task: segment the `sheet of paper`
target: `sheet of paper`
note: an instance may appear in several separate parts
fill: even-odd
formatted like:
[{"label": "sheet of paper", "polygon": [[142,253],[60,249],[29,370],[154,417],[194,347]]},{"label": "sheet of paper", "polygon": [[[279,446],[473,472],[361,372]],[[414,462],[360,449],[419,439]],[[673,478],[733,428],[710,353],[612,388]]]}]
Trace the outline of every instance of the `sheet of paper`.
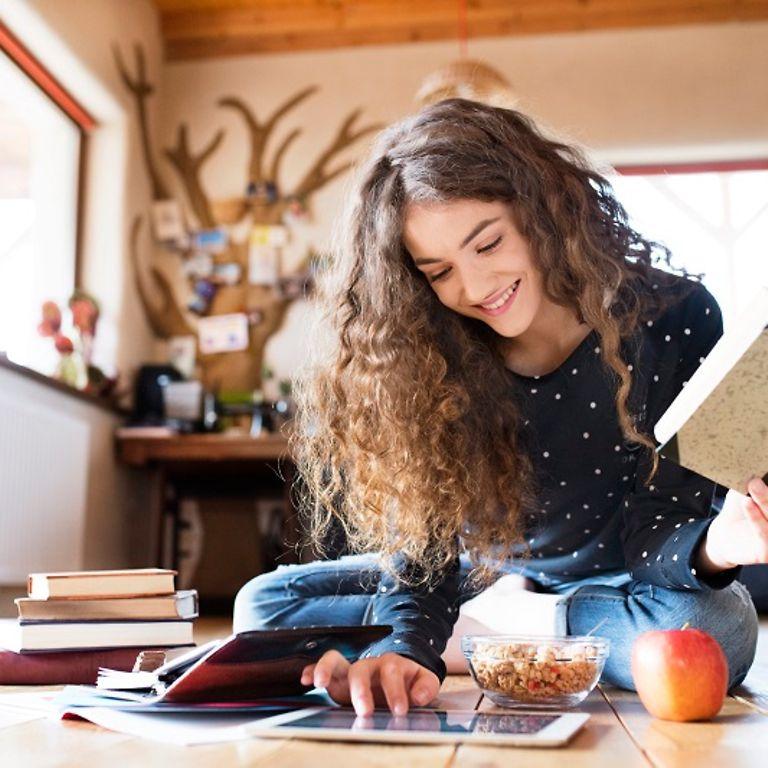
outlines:
[{"label": "sheet of paper", "polygon": [[164,713],[160,714],[129,712],[106,708],[94,707],[80,708],[75,707],[67,709],[66,714],[76,715],[102,727],[122,733],[161,742],[179,745],[193,745],[233,741],[253,737],[249,735],[246,725],[262,719],[252,714],[245,715],[228,713],[182,714]]},{"label": "sheet of paper", "polygon": [[46,693],[34,692],[21,692],[17,693],[0,694],[0,729],[20,724],[26,722],[47,717],[55,711],[52,702],[55,692]]}]

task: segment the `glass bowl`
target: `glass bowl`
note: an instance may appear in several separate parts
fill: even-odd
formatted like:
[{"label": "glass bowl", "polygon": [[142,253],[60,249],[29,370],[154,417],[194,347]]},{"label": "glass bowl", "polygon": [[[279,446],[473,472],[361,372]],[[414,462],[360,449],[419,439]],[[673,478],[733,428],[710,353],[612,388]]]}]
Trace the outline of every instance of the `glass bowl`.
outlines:
[{"label": "glass bowl", "polygon": [[536,708],[565,708],[575,706],[585,699],[598,682],[608,655],[610,643],[608,639],[591,636],[569,636],[565,637],[510,635],[465,635],[462,639],[462,650],[468,661],[471,673],[476,683],[493,702],[504,707]]}]

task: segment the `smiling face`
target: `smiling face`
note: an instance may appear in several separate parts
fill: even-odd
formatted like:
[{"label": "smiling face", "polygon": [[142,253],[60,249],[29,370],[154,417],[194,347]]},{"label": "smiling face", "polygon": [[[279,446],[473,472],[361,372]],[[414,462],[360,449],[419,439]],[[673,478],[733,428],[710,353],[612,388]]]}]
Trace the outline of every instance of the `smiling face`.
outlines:
[{"label": "smiling face", "polygon": [[500,201],[457,200],[444,203],[412,204],[406,209],[403,240],[418,269],[422,271],[442,304],[465,316],[481,320],[490,326],[500,335],[508,338],[517,337],[525,332],[539,313],[543,302],[548,303],[543,293],[542,276],[536,267],[528,244],[516,227],[508,205]]}]

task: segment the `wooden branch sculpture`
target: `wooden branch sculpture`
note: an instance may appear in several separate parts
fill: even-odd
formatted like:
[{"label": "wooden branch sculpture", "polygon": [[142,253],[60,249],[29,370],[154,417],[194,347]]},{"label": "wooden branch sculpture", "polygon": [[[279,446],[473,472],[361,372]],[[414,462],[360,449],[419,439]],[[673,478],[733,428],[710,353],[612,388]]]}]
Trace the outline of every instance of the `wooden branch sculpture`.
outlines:
[{"label": "wooden branch sculpture", "polygon": [[[342,123],[334,139],[307,171],[294,191],[286,193],[280,186],[280,168],[287,151],[302,132],[295,127],[280,142],[269,161],[267,157],[268,142],[278,124],[286,115],[318,90],[317,86],[308,86],[289,98],[262,124],[242,99],[232,96],[219,99],[219,106],[235,110],[245,121],[251,143],[247,179],[248,190],[270,188],[270,195],[252,194],[228,201],[211,201],[205,192],[201,178],[202,165],[218,150],[225,136],[221,129],[198,154],[190,149],[188,125],[180,124],[175,146],[165,150],[165,156],[175,171],[185,193],[186,200],[199,226],[206,229],[247,220],[254,225],[280,225],[289,205],[299,201],[306,206],[314,193],[347,170],[352,163],[344,163],[331,171],[327,167],[337,155],[360,138],[380,128],[377,124],[354,130],[362,110],[354,110]],[[204,386],[212,391],[251,391],[260,387],[264,350],[267,341],[281,326],[292,301],[273,286],[248,283],[248,243],[230,241],[225,250],[213,256],[216,264],[238,264],[244,277],[236,285],[220,285],[207,310],[208,315],[244,313],[251,318],[248,349],[241,351],[197,356]],[[197,321],[178,299],[178,295],[163,273],[151,264],[142,270],[137,247],[142,220],[138,216],[133,223],[130,236],[130,252],[137,289],[152,330],[160,338],[195,333]],[[144,163],[149,177],[154,201],[168,200],[171,196],[155,163],[151,148],[146,100],[154,91],[147,79],[144,55],[140,46],[135,47],[135,75],[129,74],[116,45],[113,50],[120,77],[135,102]],[[143,272],[147,273],[160,299],[159,304],[152,300]],[[162,244],[155,242],[155,259],[160,258]],[[297,279],[309,265],[302,264]],[[181,260],[192,253],[179,253]]]},{"label": "wooden branch sculpture", "polygon": [[151,145],[149,137],[146,104],[148,97],[155,91],[146,78],[146,69],[144,53],[141,45],[135,45],[134,50],[136,62],[136,75],[133,79],[129,74],[120,54],[119,47],[115,44],[112,48],[117,67],[122,81],[126,88],[133,96],[136,104],[142,153],[152,188],[152,200],[166,199],[170,197],[157,170],[151,151]]},{"label": "wooden branch sculpture", "polygon": [[186,124],[181,124],[178,130],[176,148],[166,149],[165,154],[175,167],[181,180],[191,206],[199,223],[202,228],[212,228],[216,226],[216,221],[211,210],[211,205],[202,187],[200,180],[200,169],[202,165],[217,149],[224,137],[224,133],[221,129],[199,154],[195,155],[190,152],[188,142],[188,129]]},{"label": "wooden branch sculpture", "polygon": [[150,299],[142,278],[139,257],[138,240],[142,224],[142,216],[136,216],[132,222],[129,245],[129,253],[132,261],[135,284],[144,310],[154,334],[159,337],[165,339],[175,336],[192,335],[194,331],[180,310],[176,301],[172,287],[160,270],[153,266],[149,269],[156,287],[161,295],[161,302],[159,306],[155,305]]}]

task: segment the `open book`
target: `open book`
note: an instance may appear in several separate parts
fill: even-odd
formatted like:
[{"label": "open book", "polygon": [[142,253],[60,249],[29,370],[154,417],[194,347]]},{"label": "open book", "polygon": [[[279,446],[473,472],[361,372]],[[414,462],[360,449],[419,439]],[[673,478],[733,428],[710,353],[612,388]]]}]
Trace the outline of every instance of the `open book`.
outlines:
[{"label": "open book", "polygon": [[656,450],[684,467],[727,487],[745,494],[748,481],[754,475],[768,479],[768,286],[761,286],[743,311],[730,326],[654,427],[654,433],[661,446]]}]

